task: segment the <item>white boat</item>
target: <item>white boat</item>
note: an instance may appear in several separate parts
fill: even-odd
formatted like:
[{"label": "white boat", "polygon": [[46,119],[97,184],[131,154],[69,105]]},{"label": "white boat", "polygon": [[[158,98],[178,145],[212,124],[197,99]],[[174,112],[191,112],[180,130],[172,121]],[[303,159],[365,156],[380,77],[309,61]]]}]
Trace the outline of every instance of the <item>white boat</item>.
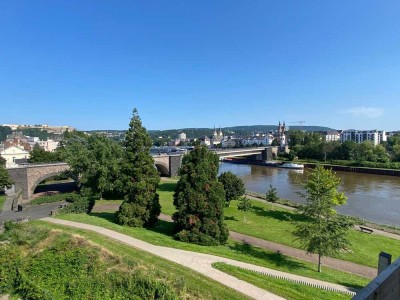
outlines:
[{"label": "white boat", "polygon": [[304,165],[303,164],[289,163],[283,163],[277,166],[281,168],[296,169],[300,169],[300,170],[304,169]]}]

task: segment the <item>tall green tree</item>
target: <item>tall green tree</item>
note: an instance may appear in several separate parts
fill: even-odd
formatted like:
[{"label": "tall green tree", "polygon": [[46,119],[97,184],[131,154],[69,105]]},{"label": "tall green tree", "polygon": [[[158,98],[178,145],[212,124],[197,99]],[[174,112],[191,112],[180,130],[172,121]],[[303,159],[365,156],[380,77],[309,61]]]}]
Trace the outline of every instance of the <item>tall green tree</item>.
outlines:
[{"label": "tall green tree", "polygon": [[298,222],[294,234],[300,241],[303,248],[309,253],[314,253],[318,254],[318,272],[321,272],[321,257],[334,254],[347,248],[350,243],[347,237],[348,230],[352,225],[346,218],[337,214],[335,207],[346,203],[346,198],[344,194],[338,191],[340,180],[331,170],[326,170],[321,166],[317,166],[308,176],[307,180],[304,186],[305,193],[301,194],[306,200],[306,204],[301,206],[298,210],[306,221]]},{"label": "tall green tree", "polygon": [[225,191],[226,206],[229,206],[231,200],[236,199],[237,199],[245,194],[245,187],[242,179],[231,172],[229,170],[228,172],[224,172],[218,177],[218,181],[222,183]]},{"label": "tall green tree", "polygon": [[10,176],[4,165],[1,162],[0,164],[0,192],[4,192],[4,188],[9,188],[13,185],[13,181]]},{"label": "tall green tree", "polygon": [[120,168],[123,157],[123,149],[118,143],[101,135],[95,134],[89,136],[78,134],[71,134],[63,143],[61,147],[58,151],[63,160],[69,164],[71,168],[70,172],[73,178],[78,179],[81,187],[88,191],[93,195],[97,195],[101,198],[104,193],[117,193],[121,192],[122,186],[120,179]]},{"label": "tall green tree", "polygon": [[135,108],[129,126],[129,130],[127,131],[124,144],[125,148],[125,155],[122,167],[122,181],[126,187],[126,195],[124,201],[116,214],[117,223],[136,227],[147,226],[151,226],[155,224],[161,211],[161,207],[159,203],[159,196],[156,192],[160,179],[158,172],[154,165],[154,161],[150,153],[150,149],[152,142],[147,130],[143,126],[137,110]]},{"label": "tall green tree", "polygon": [[217,179],[219,165],[218,156],[202,146],[196,146],[195,149],[183,157],[182,166],[179,171],[180,179],[176,187],[174,195],[174,204],[177,210],[173,216],[177,231],[176,238],[182,241],[195,243],[205,245],[214,245],[226,243],[229,234],[228,229],[224,221],[225,191],[222,184]]}]

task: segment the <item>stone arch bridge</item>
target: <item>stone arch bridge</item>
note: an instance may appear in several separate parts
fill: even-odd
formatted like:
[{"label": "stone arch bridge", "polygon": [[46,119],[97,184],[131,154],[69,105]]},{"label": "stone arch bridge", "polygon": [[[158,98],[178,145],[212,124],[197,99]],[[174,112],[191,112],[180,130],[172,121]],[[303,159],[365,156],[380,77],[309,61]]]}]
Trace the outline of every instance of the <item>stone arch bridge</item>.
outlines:
[{"label": "stone arch bridge", "polygon": [[[38,184],[45,179],[58,175],[71,167],[66,163],[53,163],[49,164],[30,164],[21,166],[14,168],[7,169],[15,184],[15,191],[21,190],[22,202],[29,202],[31,199]],[[178,171],[181,165],[183,154],[170,155],[166,154],[153,155],[153,157],[155,166],[162,175],[171,177],[171,176],[178,176]],[[240,156],[249,156],[257,160],[270,160],[272,157],[273,147],[262,148],[240,149],[226,149],[214,151],[220,158]]]},{"label": "stone arch bridge", "polygon": [[21,190],[22,202],[26,202],[31,199],[38,184],[44,180],[51,177],[58,175],[63,172],[70,168],[67,163],[55,163],[51,164],[33,164],[25,165],[14,168],[7,169],[10,176],[13,179],[15,188],[16,191]]}]

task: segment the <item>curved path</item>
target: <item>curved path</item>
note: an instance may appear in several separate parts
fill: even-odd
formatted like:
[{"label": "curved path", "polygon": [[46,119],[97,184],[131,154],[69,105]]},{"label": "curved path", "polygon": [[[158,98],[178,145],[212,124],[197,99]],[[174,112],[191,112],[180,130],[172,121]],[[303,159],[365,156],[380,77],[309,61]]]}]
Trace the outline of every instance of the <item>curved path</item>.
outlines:
[{"label": "curved path", "polygon": [[282,298],[239,279],[215,269],[212,266],[213,263],[220,262],[250,270],[270,276],[308,285],[332,291],[341,292],[353,295],[355,294],[353,290],[344,286],[296,275],[237,261],[217,256],[188,251],[172,248],[153,245],[126,235],[102,227],[81,223],[45,217],[47,218],[40,219],[48,222],[93,231],[142,250],[187,267],[237,291],[254,299],[266,299],[281,300]]}]

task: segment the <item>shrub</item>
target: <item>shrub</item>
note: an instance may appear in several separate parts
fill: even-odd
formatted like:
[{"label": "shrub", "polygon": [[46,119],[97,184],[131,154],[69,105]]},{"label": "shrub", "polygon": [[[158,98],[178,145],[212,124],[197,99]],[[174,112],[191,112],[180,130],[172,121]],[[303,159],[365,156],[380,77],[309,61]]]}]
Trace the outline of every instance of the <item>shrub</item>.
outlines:
[{"label": "shrub", "polygon": [[270,183],[270,187],[266,194],[266,199],[267,201],[275,203],[276,202],[279,200],[279,196],[278,198],[276,187],[275,189]]},{"label": "shrub", "polygon": [[38,205],[46,203],[51,203],[65,201],[73,203],[79,196],[77,193],[62,193],[64,194],[60,194],[48,195],[37,198],[33,200],[32,200],[31,204],[34,205]]},{"label": "shrub", "polygon": [[245,191],[245,187],[242,179],[231,172],[229,171],[223,173],[218,177],[218,181],[223,184],[225,193],[226,205],[227,206],[229,206],[231,200],[236,199],[240,198],[239,197],[244,195]]}]

